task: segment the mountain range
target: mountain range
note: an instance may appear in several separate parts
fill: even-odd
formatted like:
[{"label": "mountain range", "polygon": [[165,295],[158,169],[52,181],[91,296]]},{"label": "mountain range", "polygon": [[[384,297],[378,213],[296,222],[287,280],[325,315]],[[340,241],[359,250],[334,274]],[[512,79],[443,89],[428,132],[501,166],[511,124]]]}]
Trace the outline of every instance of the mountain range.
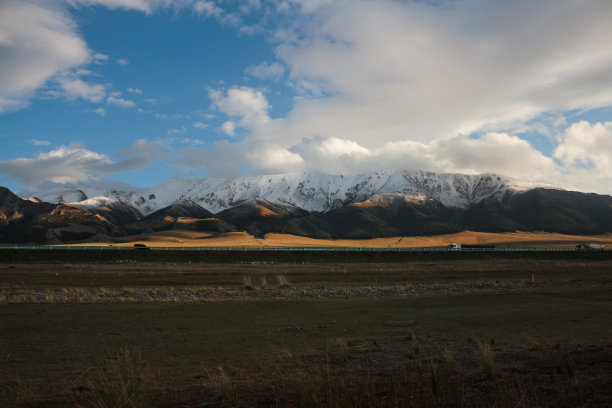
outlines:
[{"label": "mountain range", "polygon": [[258,237],[270,232],[285,233],[320,238],[364,238],[394,236],[433,235],[468,230],[494,232],[521,231],[546,231],[573,234],[596,234],[612,232],[612,196],[566,191],[547,184],[519,181],[495,174],[470,175],[437,173],[422,171],[398,171],[393,173],[375,172],[353,176],[333,175],[318,172],[223,179],[174,179],[150,189],[115,189],[89,185],[51,187],[30,193],[22,199],[5,188],[0,188],[0,243],[58,243],[111,240],[115,238],[164,230],[185,229],[214,233],[245,231]]}]

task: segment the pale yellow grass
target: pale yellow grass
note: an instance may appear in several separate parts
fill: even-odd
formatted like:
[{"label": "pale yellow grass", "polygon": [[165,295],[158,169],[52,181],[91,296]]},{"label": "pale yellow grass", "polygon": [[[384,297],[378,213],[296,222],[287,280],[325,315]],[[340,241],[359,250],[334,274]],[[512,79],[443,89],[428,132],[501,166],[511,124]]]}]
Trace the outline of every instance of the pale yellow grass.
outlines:
[{"label": "pale yellow grass", "polygon": [[180,217],[176,219],[176,222],[179,224],[184,224],[188,225],[190,224],[194,224],[198,222],[209,220],[215,220],[212,218],[203,219],[197,218],[184,217]]},{"label": "pale yellow grass", "polygon": [[225,246],[252,247],[357,247],[380,248],[415,247],[442,247],[454,242],[462,244],[493,244],[502,247],[572,247],[581,242],[601,243],[607,247],[612,246],[612,234],[590,236],[568,235],[540,232],[489,233],[466,231],[459,233],[434,236],[415,236],[382,238],[359,240],[337,240],[317,239],[285,234],[268,234],[263,238],[257,238],[243,232],[233,232],[213,235],[208,233],[189,231],[174,230],[131,236],[123,238],[120,243],[102,242],[89,242],[76,245],[104,245],[131,246],[135,243],[141,243],[150,246],[186,247],[201,246],[221,247]]}]

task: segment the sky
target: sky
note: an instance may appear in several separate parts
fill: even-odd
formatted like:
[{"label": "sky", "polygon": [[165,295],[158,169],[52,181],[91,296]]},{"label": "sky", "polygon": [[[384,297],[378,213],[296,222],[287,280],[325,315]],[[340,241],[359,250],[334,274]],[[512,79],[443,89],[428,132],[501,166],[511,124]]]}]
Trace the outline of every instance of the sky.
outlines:
[{"label": "sky", "polygon": [[612,0],[599,0],[243,0],[0,0],[0,184],[18,192],[59,183],[151,187],[176,177],[222,177],[319,171],[335,174],[356,174],[373,171],[418,170],[472,174],[495,173],[523,180],[544,182],[572,190],[612,195]]}]

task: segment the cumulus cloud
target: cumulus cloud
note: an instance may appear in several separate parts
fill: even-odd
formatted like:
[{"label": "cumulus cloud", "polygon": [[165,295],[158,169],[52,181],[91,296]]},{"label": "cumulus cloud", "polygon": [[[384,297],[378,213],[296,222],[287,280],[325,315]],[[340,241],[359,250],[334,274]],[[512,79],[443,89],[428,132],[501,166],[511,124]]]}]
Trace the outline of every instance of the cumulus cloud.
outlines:
[{"label": "cumulus cloud", "polygon": [[587,168],[592,168],[599,172],[612,176],[612,122],[600,122],[592,124],[584,120],[570,125],[561,136],[561,141],[554,153],[554,157],[557,158],[567,165],[582,167]]},{"label": "cumulus cloud", "polygon": [[169,2],[164,0],[69,0],[69,2],[76,6],[80,5],[91,6],[103,6],[112,9],[117,9],[136,10],[144,12],[148,14],[154,11],[157,7]]},{"label": "cumulus cloud", "polygon": [[212,101],[212,106],[220,111],[233,118],[238,119],[234,122],[226,122],[223,126],[223,130],[229,134],[233,134],[236,126],[251,130],[264,125],[270,122],[268,111],[270,107],[266,98],[262,92],[249,87],[244,86],[242,87],[233,87],[226,92],[222,90],[209,90],[209,96]]},{"label": "cumulus cloud", "polygon": [[362,157],[371,154],[370,150],[353,141],[349,140],[332,137],[322,138],[324,137],[316,137],[311,139],[307,139],[298,145],[294,146],[291,150],[298,152],[302,156],[307,158],[312,157],[316,157],[335,158],[343,156]]},{"label": "cumulus cloud", "polygon": [[[72,0],[44,2],[39,0],[5,0],[0,2],[0,83],[0,114],[18,110],[28,105],[30,99],[34,98],[37,91],[57,75],[61,76],[87,63],[106,64],[110,58],[107,54],[91,52],[79,31],[78,27],[69,12],[68,7],[101,6],[113,9],[136,10],[149,14],[159,10],[171,8],[178,10],[187,9],[217,18],[224,23],[237,24],[240,20],[238,16],[226,12],[211,1],[183,0]],[[103,85],[89,85],[79,78],[59,78],[60,89],[45,92],[49,96],[57,96],[65,92],[68,99],[81,98],[92,101],[102,100]],[[128,59],[117,59],[118,65],[129,65]],[[130,105],[124,101],[112,99],[110,103],[116,102],[123,106]],[[77,72],[77,77],[83,74]]]},{"label": "cumulus cloud", "polygon": [[106,100],[107,104],[115,105],[119,106],[123,108],[132,108],[136,106],[135,102],[131,100],[124,99],[120,97],[121,93],[119,92],[114,92],[110,94],[110,95]]},{"label": "cumulus cloud", "polygon": [[[243,141],[214,146],[234,161],[248,166],[253,172],[318,170],[349,173],[381,169],[418,168],[446,172],[496,172],[514,177],[551,182],[569,187],[581,172],[593,169],[608,175],[607,125],[578,124],[568,127],[564,112],[612,105],[612,50],[607,39],[612,38],[612,3],[600,0],[588,0],[579,4],[570,0],[551,1],[485,2],[470,0],[435,5],[428,2],[401,2],[386,0],[295,1],[283,11],[294,18],[276,28],[277,57],[287,68],[290,83],[300,96],[286,117],[270,120],[268,104],[263,93],[244,87],[209,91],[213,107],[230,118],[221,128],[231,137],[239,127],[249,131]],[[536,132],[560,145],[552,156],[545,155],[520,136],[520,132]],[[273,65],[269,62],[245,69],[246,76],[265,80]],[[584,188],[609,191],[602,178]],[[206,156],[207,168],[216,167],[214,155]],[[196,165],[198,152],[194,151],[189,165]],[[586,131],[593,142],[581,142]],[[216,173],[228,163],[220,163]]]},{"label": "cumulus cloud", "polygon": [[72,68],[90,61],[91,57],[90,51],[78,32],[77,27],[68,14],[60,8],[46,8],[38,2],[23,0],[7,0],[0,2],[0,73],[0,113],[19,109],[25,106],[35,90],[39,88],[58,72]]},{"label": "cumulus cloud", "polygon": [[184,153],[184,158],[176,161],[177,166],[190,170],[206,170],[208,174],[219,175],[228,170],[228,163],[240,163],[255,174],[283,172],[322,171],[335,174],[357,174],[363,172],[382,170],[392,171],[404,169],[409,170],[426,170],[472,174],[494,172],[527,180],[563,182],[562,175],[564,169],[520,138],[504,133],[489,133],[477,138],[459,136],[449,139],[429,142],[409,141],[390,142],[371,149],[350,140],[331,137],[316,137],[303,140],[288,148],[267,141],[257,140],[232,143],[225,141],[200,149],[192,149]]},{"label": "cumulus cloud", "polygon": [[72,100],[78,98],[93,102],[100,102],[106,95],[106,90],[104,86],[100,84],[89,84],[79,78],[62,77],[58,79],[60,90],[59,94],[67,99]]},{"label": "cumulus cloud", "polygon": [[388,0],[300,1],[301,11],[311,13],[310,18],[298,18],[279,28],[277,56],[288,68],[290,81],[305,97],[298,101],[286,119],[275,123],[274,129],[262,129],[257,136],[294,142],[317,135],[351,139],[371,148],[377,144],[408,139],[425,142],[465,134],[512,129],[545,112],[592,108],[612,104],[612,48],[608,45],[612,34],[612,2],[600,0],[589,0],[579,3],[569,0],[550,1],[486,2],[471,0],[445,3],[441,6],[427,2],[400,2]]},{"label": "cumulus cloud", "polygon": [[199,139],[187,138],[183,138],[181,141],[181,143],[188,145],[195,146],[200,146],[205,144],[204,142]]},{"label": "cumulus cloud", "polygon": [[143,93],[143,91],[137,88],[127,88],[127,91],[131,93],[142,95]]},{"label": "cumulus cloud", "polygon": [[44,181],[63,182],[71,182],[99,176],[101,174],[109,173],[109,169],[113,166],[113,162],[105,155],[92,152],[74,144],[69,146],[56,149],[46,153],[42,153],[33,158],[19,158],[12,160],[0,161],[0,173],[9,176],[26,185],[33,185]]},{"label": "cumulus cloud", "polygon": [[117,64],[121,66],[125,66],[129,65],[129,61],[126,59],[119,59],[118,61],[117,59]]},{"label": "cumulus cloud", "polygon": [[[207,18],[213,18],[224,24],[230,24],[235,25],[240,23],[241,19],[236,13],[227,12],[214,1],[206,0],[67,0],[76,6],[80,5],[91,6],[103,6],[112,9],[134,10],[143,12],[147,14],[152,14],[159,10],[167,9],[182,10],[186,9]],[[245,13],[251,10],[260,2],[257,0],[250,0],[245,4],[238,8]]]},{"label": "cumulus cloud", "polygon": [[196,128],[199,129],[204,129],[208,128],[208,124],[206,124],[202,122],[196,122],[192,125]]},{"label": "cumulus cloud", "polygon": [[150,165],[152,161],[161,158],[165,153],[160,145],[144,140],[138,140],[131,146],[115,153],[114,160],[107,155],[88,150],[80,144],[75,143],[42,153],[32,158],[19,158],[11,160],[0,161],[0,174],[8,176],[22,184],[30,186],[36,185],[47,181],[59,183],[97,179],[105,175],[132,171]]},{"label": "cumulus cloud", "polygon": [[[172,159],[175,167],[190,171],[206,170],[209,177],[228,177],[242,174],[240,169],[247,169],[252,174],[264,174],[285,172],[322,171],[337,174],[353,174],[380,170],[393,171],[402,169],[473,174],[491,172],[526,180],[548,182],[564,188],[607,193],[612,182],[612,167],[610,161],[612,154],[612,122],[599,123],[579,122],[567,128],[560,137],[561,141],[552,158],[544,155],[525,140],[507,133],[489,132],[478,137],[458,136],[448,139],[426,142],[405,140],[385,143],[375,148],[368,148],[355,141],[330,137],[316,137],[304,139],[288,148],[276,143],[260,139],[237,142],[222,140],[211,145],[192,138],[172,138],[151,142],[143,139],[111,156],[91,151],[76,143],[29,158],[0,161],[0,174],[7,175],[26,185],[33,185],[45,181],[61,182],[96,179],[105,175],[130,171],[150,165],[155,161]],[[186,132],[184,127],[168,133],[179,134]],[[35,145],[45,145],[46,141],[30,140]]]},{"label": "cumulus cloud", "polygon": [[112,156],[120,162],[131,163],[140,167],[146,166],[156,160],[165,158],[172,155],[162,143],[157,141],[153,142],[146,139],[138,139],[131,146],[119,150]]},{"label": "cumulus cloud", "polygon": [[92,57],[93,62],[97,64],[102,64],[108,61],[109,60],[109,56],[105,54],[99,53],[95,53]]},{"label": "cumulus cloud", "polygon": [[98,114],[100,116],[105,117],[106,113],[105,109],[101,107],[94,109],[94,113]]},{"label": "cumulus cloud", "polygon": [[35,146],[49,146],[51,143],[49,141],[43,140],[33,139],[31,139],[27,142]]},{"label": "cumulus cloud", "polygon": [[586,121],[580,121],[569,126],[560,136],[560,142],[554,153],[554,158],[558,159],[563,165],[565,181],[572,187],[579,190],[586,189],[604,193],[611,194],[610,187],[612,183],[612,122],[604,122],[590,123]]},{"label": "cumulus cloud", "polygon": [[220,129],[226,134],[229,136],[234,136],[235,132],[235,128],[236,126],[235,122],[231,121],[227,121],[223,123]]},{"label": "cumulus cloud", "polygon": [[276,62],[270,63],[266,61],[263,63],[258,65],[250,66],[245,69],[245,75],[264,80],[267,79],[279,80],[283,76],[285,69],[280,63]]},{"label": "cumulus cloud", "polygon": [[221,17],[225,14],[223,10],[219,7],[212,1],[197,1],[193,6],[194,10],[196,13],[205,15],[207,17],[213,17],[217,18]]},{"label": "cumulus cloud", "polygon": [[166,132],[168,136],[169,135],[180,134],[188,132],[187,131],[187,130],[184,126],[180,128],[171,129]]},{"label": "cumulus cloud", "polygon": [[253,145],[251,149],[245,153],[246,162],[253,168],[258,169],[264,169],[270,173],[276,173],[299,168],[304,162],[303,158],[298,154],[279,146],[258,143]]},{"label": "cumulus cloud", "polygon": [[[555,0],[500,2],[473,0],[441,2],[377,0],[287,0],[274,2],[279,13],[271,28],[276,60],[245,68],[245,77],[262,80],[286,78],[298,96],[286,117],[270,119],[270,105],[263,91],[242,85],[208,91],[212,109],[222,124],[220,130],[229,136],[241,135],[241,141],[227,140],[181,151],[175,165],[191,169],[205,168],[209,174],[232,175],[245,166],[255,173],[315,170],[344,173],[403,168],[455,172],[497,172],[516,177],[546,181],[610,193],[612,157],[610,122],[548,123],[541,116],[564,116],[570,110],[582,111],[612,105],[612,24],[612,2],[605,0]],[[0,112],[22,108],[35,91],[54,78],[61,96],[130,107],[137,105],[117,93],[108,93],[103,85],[86,83],[77,69],[87,63],[108,61],[108,56],[91,52],[80,36],[73,20],[61,6],[48,7],[38,0],[7,0],[0,4]],[[233,17],[217,2],[206,0],[70,0],[70,4],[136,10],[147,13],[169,8],[189,10],[202,16],[229,22]],[[518,135],[536,131],[558,144],[551,156],[543,154]],[[269,5],[256,0],[238,6],[244,13],[264,9],[269,18]],[[30,159],[36,163],[52,159],[38,156]],[[127,92],[140,94],[135,87]]]}]

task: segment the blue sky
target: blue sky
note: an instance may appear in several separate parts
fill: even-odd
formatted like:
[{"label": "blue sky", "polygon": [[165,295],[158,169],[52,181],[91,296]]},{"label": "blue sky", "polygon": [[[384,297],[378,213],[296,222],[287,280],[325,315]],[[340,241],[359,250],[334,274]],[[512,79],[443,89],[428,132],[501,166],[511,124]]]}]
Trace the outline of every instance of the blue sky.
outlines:
[{"label": "blue sky", "polygon": [[382,0],[5,0],[0,5],[0,184],[17,191],[33,190],[43,183],[110,183],[114,180],[140,187],[152,186],[175,177],[216,177],[310,171],[350,174],[378,170],[416,169],[468,173],[494,172],[521,179],[547,182],[569,189],[612,194],[612,2],[605,0],[547,0],[504,2],[477,0],[438,1]]}]

